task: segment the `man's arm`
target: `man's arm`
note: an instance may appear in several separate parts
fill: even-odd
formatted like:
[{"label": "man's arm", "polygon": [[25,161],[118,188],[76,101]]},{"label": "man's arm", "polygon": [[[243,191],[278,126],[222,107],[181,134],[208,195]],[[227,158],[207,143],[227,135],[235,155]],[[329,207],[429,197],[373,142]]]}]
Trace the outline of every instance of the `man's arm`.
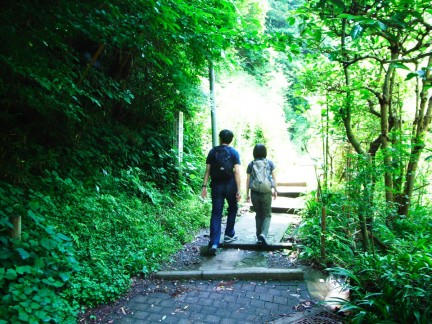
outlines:
[{"label": "man's arm", "polygon": [[234,167],[234,175],[237,188],[237,196],[236,194],[237,201],[239,201],[241,197],[240,194],[240,186],[241,182],[240,173],[240,166],[239,164],[235,164]]},{"label": "man's arm", "polygon": [[202,190],[201,194],[202,198],[206,198],[207,194],[207,187],[209,178],[210,170],[210,164],[206,164],[206,168],[203,181]]}]

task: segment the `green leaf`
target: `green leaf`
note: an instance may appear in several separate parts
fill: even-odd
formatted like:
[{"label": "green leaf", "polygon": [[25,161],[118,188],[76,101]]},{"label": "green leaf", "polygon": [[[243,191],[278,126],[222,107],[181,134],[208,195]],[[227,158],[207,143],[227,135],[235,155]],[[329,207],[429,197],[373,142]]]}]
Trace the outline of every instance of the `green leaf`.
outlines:
[{"label": "green leaf", "polygon": [[30,209],[36,211],[39,209],[40,205],[38,201],[30,201],[29,204]]},{"label": "green leaf", "polygon": [[63,272],[59,274],[59,277],[65,282],[69,281],[70,277],[70,274],[68,273]]},{"label": "green leaf", "polygon": [[27,265],[23,266],[17,266],[16,268],[16,272],[21,275],[26,273],[29,274],[32,272],[32,267]]},{"label": "green leaf", "polygon": [[11,256],[12,258],[12,254],[11,252],[6,250],[2,250],[0,254],[0,260],[5,260],[10,258]]},{"label": "green leaf", "polygon": [[286,19],[286,21],[289,26],[293,26],[294,25],[296,21],[295,17],[290,17]]},{"label": "green leaf", "polygon": [[48,250],[52,250],[57,246],[57,242],[51,239],[46,238],[42,238],[40,242],[42,247],[43,247]]},{"label": "green leaf", "polygon": [[415,73],[412,72],[408,74],[405,80],[407,81],[418,76],[418,75],[419,74]]},{"label": "green leaf", "polygon": [[28,296],[30,296],[33,292],[34,289],[31,287],[25,287],[24,290],[24,294]]},{"label": "green leaf", "polygon": [[345,18],[349,20],[353,20],[354,21],[364,19],[361,17],[356,16],[349,14],[341,14],[336,17],[342,19],[344,19]]},{"label": "green leaf", "polygon": [[341,0],[334,0],[332,1],[336,8],[339,8],[341,10],[346,10],[346,8],[345,3]]},{"label": "green leaf", "polygon": [[383,31],[387,30],[387,25],[386,25],[380,21],[378,21],[377,24],[379,28]]},{"label": "green leaf", "polygon": [[359,38],[360,38],[363,33],[364,29],[360,24],[356,24],[352,29],[350,33],[351,36],[353,40]]},{"label": "green leaf", "polygon": [[5,277],[6,279],[11,280],[15,280],[17,278],[17,274],[15,270],[13,269],[8,269],[6,272]]},{"label": "green leaf", "polygon": [[51,235],[55,235],[55,231],[53,227],[54,226],[47,226],[45,229],[46,232]]},{"label": "green leaf", "polygon": [[314,38],[316,42],[321,42],[322,38],[322,32],[320,28],[318,31],[317,29],[314,33]]},{"label": "green leaf", "polygon": [[70,240],[72,239],[67,236],[61,233],[57,233],[55,236],[56,240],[57,238],[60,239],[56,241],[59,241],[61,240],[66,241],[72,241]]},{"label": "green leaf", "polygon": [[51,295],[51,290],[45,287],[43,288],[38,291],[38,295],[41,297],[46,297]]},{"label": "green leaf", "polygon": [[17,251],[20,255],[23,260],[30,258],[30,254],[28,252],[21,248],[18,248],[16,249]]},{"label": "green leaf", "polygon": [[40,311],[36,311],[35,314],[38,318],[44,322],[48,322],[52,319],[51,318],[48,314],[48,313],[42,310],[38,310]]},{"label": "green leaf", "polygon": [[339,53],[338,51],[334,51],[335,52],[331,52],[329,55],[329,60],[331,61],[335,61],[337,58]]},{"label": "green leaf", "polygon": [[52,286],[58,288],[63,286],[64,284],[63,282],[56,280],[55,281],[52,277],[48,277],[50,278],[44,279],[43,278],[42,282],[49,286]]},{"label": "green leaf", "polygon": [[410,70],[410,68],[405,65],[401,63],[392,63],[391,65],[395,68],[403,69],[408,70]]},{"label": "green leaf", "polygon": [[57,288],[59,288],[65,285],[64,284],[64,283],[60,281],[57,280],[53,282],[52,285],[53,286]]},{"label": "green leaf", "polygon": [[93,97],[89,96],[89,99],[99,107],[101,107],[101,104],[99,100]]},{"label": "green leaf", "polygon": [[341,307],[341,311],[346,312],[353,310],[357,310],[361,309],[361,308],[355,305],[350,304],[346,304],[348,305],[345,305]]},{"label": "green leaf", "polygon": [[20,307],[19,312],[18,318],[22,321],[25,322],[29,322],[29,315],[26,311],[25,309],[21,308]]}]

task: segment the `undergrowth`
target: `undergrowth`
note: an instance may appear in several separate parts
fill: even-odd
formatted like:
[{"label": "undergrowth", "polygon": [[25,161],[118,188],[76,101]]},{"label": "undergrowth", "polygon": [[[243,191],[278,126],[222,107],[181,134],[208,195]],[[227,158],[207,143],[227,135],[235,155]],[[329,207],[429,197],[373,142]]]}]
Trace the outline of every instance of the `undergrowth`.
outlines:
[{"label": "undergrowth", "polygon": [[[85,308],[116,299],[129,288],[131,276],[146,275],[157,270],[162,263],[186,242],[192,239],[193,233],[206,225],[207,206],[192,196],[182,200],[169,199],[156,205],[122,191],[105,190],[102,185],[98,191],[95,187],[85,188],[80,181],[60,178],[56,173],[50,173],[42,180],[49,192],[29,190],[27,199],[23,199],[23,193],[9,185],[2,183],[0,205],[2,230],[0,234],[1,251],[0,284],[2,295],[0,310],[3,318],[15,323],[24,322],[36,323],[43,322],[74,322],[79,311]],[[15,213],[21,213],[23,227],[21,239],[10,239],[6,234],[11,225],[8,218]]]},{"label": "undergrowth", "polygon": [[[388,228],[381,214],[382,208],[377,208],[373,220],[373,244],[371,250],[365,250],[360,237],[359,221],[354,204],[348,201],[342,193],[333,192],[324,196],[324,200],[318,201],[311,195],[308,200],[302,223],[298,233],[301,244],[300,258],[337,275],[341,275],[348,278],[347,285],[351,292],[350,300],[345,302],[340,311],[350,314],[350,320],[354,323],[376,323],[380,322],[397,323],[430,323],[432,319],[432,248],[430,244],[432,237],[432,222],[429,208],[417,206],[413,208],[410,217],[397,220],[394,228]],[[322,202],[326,205],[325,258],[321,253],[321,244],[320,240],[321,230]]]}]

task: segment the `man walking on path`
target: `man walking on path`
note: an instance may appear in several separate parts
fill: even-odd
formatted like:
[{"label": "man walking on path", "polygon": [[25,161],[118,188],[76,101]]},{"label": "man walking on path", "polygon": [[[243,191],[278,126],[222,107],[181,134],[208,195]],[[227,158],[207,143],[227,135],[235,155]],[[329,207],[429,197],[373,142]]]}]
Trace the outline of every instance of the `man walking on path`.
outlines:
[{"label": "man walking on path", "polygon": [[201,195],[205,199],[207,195],[207,185],[210,177],[211,178],[210,189],[211,187],[212,208],[210,226],[209,255],[215,255],[220,242],[222,217],[224,203],[226,198],[228,205],[228,211],[227,222],[225,230],[224,242],[231,242],[236,240],[234,226],[238,208],[238,202],[240,199],[240,170],[239,172],[240,160],[239,153],[233,147],[229,146],[234,136],[231,131],[224,129],[219,134],[220,145],[213,148],[209,151],[206,161],[206,169],[204,177]]}]

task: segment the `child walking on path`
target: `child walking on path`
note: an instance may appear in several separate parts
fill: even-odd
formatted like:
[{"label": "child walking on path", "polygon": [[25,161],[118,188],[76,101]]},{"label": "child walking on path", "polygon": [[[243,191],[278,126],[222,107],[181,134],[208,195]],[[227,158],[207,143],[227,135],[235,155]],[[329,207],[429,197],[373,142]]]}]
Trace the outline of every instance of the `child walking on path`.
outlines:
[{"label": "child walking on path", "polygon": [[267,240],[269,228],[271,220],[271,213],[272,195],[275,200],[277,196],[276,180],[274,171],[275,167],[274,163],[266,158],[267,156],[267,150],[264,144],[257,144],[253,150],[254,161],[250,162],[247,168],[247,178],[246,183],[247,203],[252,200],[252,204],[256,213],[255,217],[256,223],[256,229],[257,243],[261,245],[267,245]]}]

